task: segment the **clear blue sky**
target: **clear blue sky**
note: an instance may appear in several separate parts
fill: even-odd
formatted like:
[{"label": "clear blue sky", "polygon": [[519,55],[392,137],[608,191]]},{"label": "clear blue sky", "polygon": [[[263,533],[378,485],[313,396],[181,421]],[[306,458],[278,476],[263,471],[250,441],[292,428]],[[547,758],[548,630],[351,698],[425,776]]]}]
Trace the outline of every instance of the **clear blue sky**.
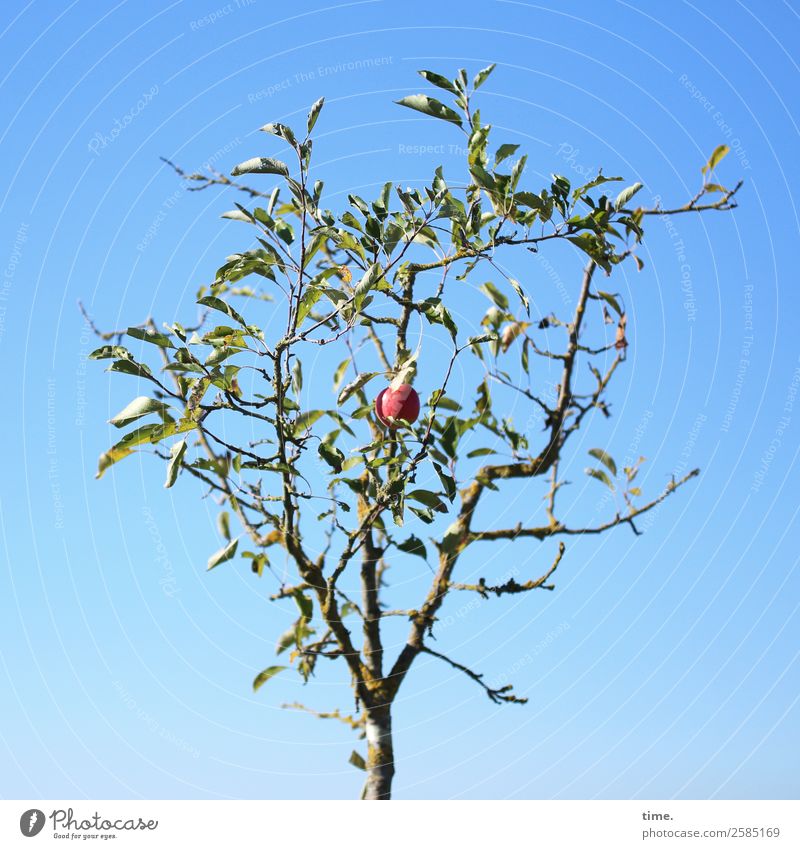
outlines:
[{"label": "clear blue sky", "polygon": [[[319,709],[349,706],[340,668],[302,688],[291,676],[251,693],[252,674],[273,661],[274,640],[291,613],[264,600],[271,586],[255,580],[240,562],[206,575],[205,560],[219,544],[212,507],[186,479],[166,492],[160,462],[132,457],[95,483],[96,458],[114,436],[105,421],[137,393],[134,379],[110,377],[84,357],[94,347],[75,305],[82,298],[103,327],[193,317],[195,291],[245,238],[241,224],[218,220],[232,200],[212,191],[187,195],[159,155],[195,170],[211,164],[224,171],[250,156],[277,151],[256,129],[269,120],[300,124],[316,97],[328,98],[318,126],[317,163],[335,209],[349,190],[373,197],[383,180],[419,185],[440,161],[455,175],[461,165],[456,132],[390,102],[425,85],[413,72],[499,65],[481,96],[483,114],[528,152],[532,181],[558,171],[573,179],[598,167],[645,183],[644,195],[683,203],[699,185],[701,164],[719,142],[732,147],[719,177],[746,181],[736,213],[648,222],[644,272],[620,274],[613,287],[624,294],[631,316],[631,353],[611,396],[614,417],[583,438],[572,484],[584,518],[603,516],[602,485],[581,475],[588,447],[647,456],[646,488],[660,491],[672,471],[701,466],[702,477],[664,505],[639,539],[627,531],[570,545],[554,591],[473,606],[451,601],[438,645],[496,680],[508,674],[530,704],[495,707],[469,680],[432,660],[415,667],[395,712],[398,798],[797,797],[798,699],[798,370],[798,69],[799,4],[687,3],[370,2],[273,4],[265,1],[7,3],[2,10],[2,129],[0,335],[4,393],[0,550],[0,796],[17,798],[354,797],[362,776],[346,762],[354,743],[347,729],[279,708],[298,698]],[[538,574],[552,550],[520,544],[493,552],[470,550],[463,575]],[[579,258],[563,250],[520,271],[537,309],[549,308],[559,279],[574,294]],[[425,563],[404,560],[393,570],[396,581],[428,583]],[[539,490],[514,494],[517,507],[539,499]],[[445,145],[439,153],[409,153],[414,144]],[[464,299],[463,313],[485,308],[479,296]]]}]

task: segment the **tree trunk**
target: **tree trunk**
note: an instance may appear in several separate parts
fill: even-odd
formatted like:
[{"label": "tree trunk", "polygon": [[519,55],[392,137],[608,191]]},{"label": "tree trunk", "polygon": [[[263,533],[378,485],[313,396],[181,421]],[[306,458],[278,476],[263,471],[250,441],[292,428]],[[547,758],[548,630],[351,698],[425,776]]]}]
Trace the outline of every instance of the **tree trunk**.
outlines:
[{"label": "tree trunk", "polygon": [[377,708],[368,709],[365,728],[368,746],[367,759],[367,776],[361,798],[365,800],[387,800],[391,798],[391,786],[395,770],[392,737],[390,705],[384,705]]}]

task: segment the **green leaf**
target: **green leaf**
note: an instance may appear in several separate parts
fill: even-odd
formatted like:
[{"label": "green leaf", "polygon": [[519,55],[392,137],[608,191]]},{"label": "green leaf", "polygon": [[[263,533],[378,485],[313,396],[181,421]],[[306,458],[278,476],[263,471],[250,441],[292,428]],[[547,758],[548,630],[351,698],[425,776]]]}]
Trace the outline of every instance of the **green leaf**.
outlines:
[{"label": "green leaf", "polygon": [[586,468],[584,473],[602,482],[613,491],[615,489],[614,485],[606,473],[602,470],[591,468]]},{"label": "green leaf", "polygon": [[361,770],[366,770],[366,763],[363,757],[357,752],[353,750],[349,758],[348,762],[355,767]]},{"label": "green leaf", "polygon": [[529,299],[522,288],[521,284],[515,278],[509,278],[509,283],[516,292],[528,315],[530,315],[530,306]]},{"label": "green leaf", "polygon": [[432,512],[429,508],[418,508],[411,505],[407,505],[410,510],[420,519],[427,524],[433,524],[434,518]]},{"label": "green leaf", "polygon": [[721,144],[715,148],[705,166],[701,169],[701,173],[706,174],[714,170],[719,163],[729,152],[730,148],[726,144]]},{"label": "green leaf", "polygon": [[231,173],[232,177],[250,173],[273,174],[288,176],[289,171],[286,164],[278,160],[267,157],[255,157],[239,164],[235,166]]},{"label": "green leaf", "polygon": [[613,458],[606,452],[602,449],[594,448],[587,452],[601,462],[615,477],[617,474],[617,467]]},{"label": "green leaf", "polygon": [[394,524],[399,527],[403,527],[404,523],[404,508],[405,502],[402,496],[391,501],[391,508]]},{"label": "green leaf", "polygon": [[311,133],[316,123],[323,105],[325,98],[321,97],[313,104],[309,112],[307,120],[307,131],[309,135]]},{"label": "green leaf", "polygon": [[391,381],[390,385],[392,389],[396,389],[405,384],[413,384],[417,370],[417,357],[419,352],[417,350],[415,353],[403,361],[400,367],[395,373]]},{"label": "green leaf", "polygon": [[296,589],[292,594],[301,616],[305,619],[310,621],[313,616],[313,602],[311,598],[303,594],[302,590]]},{"label": "green leaf", "polygon": [[108,421],[117,428],[121,428],[145,416],[155,412],[163,416],[168,411],[169,407],[164,403],[144,396],[140,396],[131,401],[125,408]]},{"label": "green leaf", "polygon": [[479,448],[469,452],[466,456],[469,458],[473,458],[491,455],[497,453],[495,450],[487,447],[483,448]]},{"label": "green leaf", "polygon": [[342,416],[337,410],[326,410],[325,414],[338,424],[340,428],[349,434],[354,436],[355,434],[349,426],[344,416]]},{"label": "green leaf", "polygon": [[341,391],[337,399],[337,404],[341,405],[350,397],[369,382],[373,378],[379,374],[379,372],[365,372],[357,375],[355,379],[346,385]]},{"label": "green leaf", "polygon": [[598,290],[597,294],[611,306],[620,317],[622,315],[622,311],[618,301],[615,296],[609,293]]},{"label": "green leaf", "polygon": [[324,410],[308,410],[300,414],[294,422],[294,432],[297,434],[316,423],[324,414]]},{"label": "green leaf", "polygon": [[147,443],[156,443],[170,436],[197,428],[196,422],[188,419],[181,419],[180,421],[161,424],[152,424],[144,425],[128,433],[117,443],[99,457],[98,470],[95,478],[100,479],[109,467],[133,453],[133,449],[139,445]]},{"label": "green leaf", "polygon": [[446,421],[439,439],[442,448],[450,458],[455,458],[457,446],[460,438],[460,433],[457,424],[460,420],[454,416],[450,416]]},{"label": "green leaf", "polygon": [[407,540],[396,544],[398,549],[407,553],[421,557],[423,559],[427,560],[427,553],[425,545],[419,538],[412,534]]},{"label": "green leaf", "polygon": [[535,210],[541,210],[546,207],[546,203],[540,196],[528,191],[523,191],[515,194],[514,198],[516,202]]},{"label": "green leaf", "polygon": [[574,236],[567,236],[566,239],[577,246],[602,267],[608,264],[603,255],[604,244],[598,236],[592,233],[584,232]]},{"label": "green leaf", "polygon": [[421,70],[417,72],[425,79],[432,84],[438,87],[448,91],[453,94],[458,95],[458,90],[453,83],[453,82],[441,75],[431,71],[425,70]]},{"label": "green leaf", "polygon": [[483,84],[496,67],[496,63],[492,63],[478,72],[473,79],[473,88],[476,90]]},{"label": "green leaf", "polygon": [[144,377],[150,379],[153,377],[152,372],[148,366],[137,362],[131,359],[121,359],[116,361],[107,369],[110,371],[134,375],[140,377]]},{"label": "green leaf", "polygon": [[458,412],[462,409],[460,404],[448,396],[442,394],[441,390],[435,390],[428,400],[427,404],[431,407],[435,405],[437,409],[441,409]]},{"label": "green leaf", "polygon": [[497,189],[497,184],[493,176],[482,167],[479,163],[475,162],[470,164],[470,173],[477,185],[491,193]]},{"label": "green leaf", "polygon": [[197,302],[198,304],[210,307],[210,308],[221,312],[229,316],[242,325],[246,327],[245,319],[230,305],[221,299],[213,296],[206,296],[201,298]]},{"label": "green leaf", "polygon": [[296,138],[293,131],[285,124],[275,122],[273,123],[269,123],[261,127],[260,131],[274,135],[285,140],[294,147],[298,147]]},{"label": "green leaf", "polygon": [[507,144],[501,144],[498,148],[495,155],[495,165],[499,165],[503,160],[514,154],[520,145],[518,144]]},{"label": "green leaf", "polygon": [[552,174],[553,182],[551,185],[551,189],[554,195],[565,200],[570,190],[571,185],[569,180],[562,175]]},{"label": "green leaf", "polygon": [[514,165],[510,177],[510,187],[513,192],[516,188],[527,162],[527,155],[523,155]]},{"label": "green leaf", "polygon": [[345,456],[341,450],[324,442],[320,442],[318,449],[319,456],[338,474],[342,472],[343,464],[345,460]]},{"label": "green leaf", "polygon": [[279,196],[280,190],[280,186],[275,186],[271,192],[266,211],[267,215],[271,216],[273,213]]},{"label": "green leaf", "polygon": [[291,225],[283,219],[275,219],[275,232],[282,240],[288,244],[292,243],[294,239],[294,231]]},{"label": "green leaf", "polygon": [[446,531],[439,546],[440,551],[446,555],[453,554],[460,547],[464,533],[458,521],[451,524]]},{"label": "green leaf", "polygon": [[468,337],[466,344],[469,345],[477,345],[483,343],[498,341],[498,333],[489,333],[481,334]]},{"label": "green leaf", "polygon": [[257,675],[253,682],[253,689],[255,693],[263,684],[280,672],[288,668],[285,666],[270,666]]},{"label": "green leaf", "polygon": [[609,182],[618,181],[622,181],[623,178],[618,176],[612,177],[607,177],[600,174],[593,180],[577,188],[573,192],[573,199],[576,200],[584,195],[591,189]]},{"label": "green leaf", "polygon": [[303,384],[302,363],[300,359],[296,358],[291,370],[291,382],[292,388],[295,394],[299,399]]},{"label": "green leaf", "polygon": [[453,477],[449,474],[438,464],[434,462],[433,465],[436,472],[441,482],[446,495],[449,500],[453,503],[456,493],[456,483]]},{"label": "green leaf", "polygon": [[406,493],[406,497],[414,500],[437,512],[447,513],[447,507],[438,495],[430,491],[422,489],[416,489]]},{"label": "green leaf", "polygon": [[643,186],[642,182],[637,182],[621,191],[617,197],[615,203],[615,210],[618,211],[624,207]]},{"label": "green leaf", "polygon": [[136,327],[129,327],[125,333],[134,338],[152,343],[164,348],[175,348],[168,336],[155,331],[151,329],[140,328]]},{"label": "green leaf", "polygon": [[453,123],[461,127],[462,122],[459,116],[456,112],[439,101],[422,94],[418,94],[405,97],[395,103],[399,105],[405,106],[428,115]]},{"label": "green leaf", "polygon": [[360,405],[350,414],[352,418],[357,420],[366,418],[374,409],[374,405],[368,403],[365,405]]},{"label": "green leaf", "polygon": [[213,350],[205,361],[204,365],[212,367],[218,365],[239,352],[244,349],[231,346],[221,345]]},{"label": "green leaf", "polygon": [[447,330],[455,342],[458,332],[458,328],[449,311],[441,302],[431,298],[429,303],[424,306],[424,312],[427,319],[432,323],[442,324]]},{"label": "green leaf", "polygon": [[356,312],[360,309],[366,295],[379,281],[383,275],[383,269],[380,263],[375,262],[369,267],[354,289],[354,303]]},{"label": "green leaf", "polygon": [[333,391],[336,392],[340,389],[341,384],[351,360],[349,358],[342,361],[337,367],[334,374],[333,383]]},{"label": "green leaf", "polygon": [[116,345],[104,345],[89,354],[89,359],[97,360],[110,358],[115,359],[124,359],[133,360],[131,353],[124,347]]},{"label": "green leaf", "polygon": [[297,314],[297,326],[300,327],[307,316],[322,296],[325,287],[309,285],[304,291],[299,304]]},{"label": "green leaf", "polygon": [[176,480],[181,469],[181,463],[186,452],[187,448],[187,444],[186,439],[182,439],[171,446],[170,451],[170,457],[168,464],[166,480],[164,486],[168,488],[172,487]]},{"label": "green leaf", "polygon": [[483,293],[497,306],[504,311],[508,310],[509,302],[507,296],[503,293],[491,282],[488,282],[479,287],[479,291]]},{"label": "green leaf", "polygon": [[297,643],[297,622],[281,634],[277,641],[276,648],[276,654],[279,655],[281,654],[292,645]]},{"label": "green leaf", "polygon": [[262,208],[256,207],[253,212],[253,217],[259,222],[265,226],[265,228],[270,230],[274,229],[275,224],[271,214]]},{"label": "green leaf", "polygon": [[235,210],[230,210],[223,213],[220,217],[224,219],[235,220],[253,224],[253,216],[241,210],[237,209]]},{"label": "green leaf", "polygon": [[211,570],[221,564],[230,560],[235,555],[238,545],[238,538],[230,542],[224,547],[215,553],[209,558],[207,566],[207,571]]}]

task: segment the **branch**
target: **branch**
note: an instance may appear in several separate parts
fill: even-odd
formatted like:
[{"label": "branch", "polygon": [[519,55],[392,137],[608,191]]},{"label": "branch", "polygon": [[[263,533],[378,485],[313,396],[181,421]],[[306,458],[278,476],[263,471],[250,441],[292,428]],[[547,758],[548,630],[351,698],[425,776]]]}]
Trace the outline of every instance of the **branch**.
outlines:
[{"label": "branch", "polygon": [[[624,359],[624,355],[621,351],[615,358],[605,375],[602,375],[590,364],[597,381],[596,389],[592,393],[587,404],[582,404],[575,402],[574,406],[578,409],[578,413],[574,420],[565,432],[565,438],[570,434],[579,428],[582,421],[588,412],[593,409],[599,407],[605,412],[606,416],[609,415],[604,405],[600,400],[612,377],[618,366]],[[576,397],[584,398],[586,396],[573,396],[573,400]]]},{"label": "branch", "polygon": [[582,284],[572,323],[569,327],[569,339],[567,349],[565,353],[559,395],[554,412],[549,422],[551,426],[551,439],[544,453],[549,460],[549,466],[558,458],[563,440],[562,428],[573,400],[572,389],[572,377],[579,347],[579,336],[587,302],[589,298],[592,277],[597,266],[594,261],[590,261],[584,269]]},{"label": "branch", "polygon": [[[94,334],[104,341],[109,341],[116,338],[119,343],[122,338],[127,332],[127,328],[119,330],[109,331],[103,331],[99,330],[86,309],[83,303],[79,299],[78,307],[84,319]],[[142,328],[146,326],[148,322],[144,322],[136,327]]]},{"label": "branch", "polygon": [[183,179],[190,181],[195,181],[203,184],[195,187],[188,187],[187,191],[200,191],[207,188],[212,185],[219,185],[234,188],[247,194],[252,198],[259,197],[269,199],[270,195],[231,180],[225,175],[213,169],[209,169],[212,176],[199,173],[188,174],[181,168],[165,157],[160,157],[161,161],[169,166]]},{"label": "branch", "polygon": [[451,575],[460,553],[468,543],[470,522],[484,486],[478,479],[461,492],[461,507],[457,518],[447,531],[448,535],[452,541],[446,550],[442,545],[439,549],[439,566],[425,600],[421,607],[412,618],[411,629],[405,645],[398,656],[388,677],[388,683],[392,694],[396,693],[416,657],[424,648],[423,639],[426,629],[430,629],[447,593]]},{"label": "branch", "polygon": [[309,588],[309,585],[304,582],[296,585],[284,586],[277,592],[269,596],[270,600],[278,600],[286,598],[290,598],[294,596],[295,592],[304,590]]},{"label": "branch", "polygon": [[488,586],[482,577],[476,585],[449,583],[449,589],[464,591],[473,591],[478,593],[484,598],[488,598],[489,594],[500,596],[506,594],[516,594],[540,588],[553,591],[555,585],[546,583],[558,567],[565,551],[565,544],[561,542],[555,559],[546,573],[537,579],[528,581],[522,584],[518,583],[512,578],[505,583],[497,586]]},{"label": "branch", "polygon": [[601,525],[587,528],[569,528],[558,522],[539,527],[525,528],[518,524],[516,528],[470,532],[470,541],[492,541],[502,539],[513,539],[531,537],[541,540],[556,535],[574,535],[581,536],[601,533],[623,524],[629,524],[636,535],[641,535],[633,522],[636,518],[648,512],[661,503],[670,495],[690,480],[699,475],[699,469],[694,469],[677,482],[673,479],[659,496],[644,506],[633,510],[625,516],[618,514],[613,519]]},{"label": "branch", "polygon": [[476,538],[470,529],[472,517],[485,488],[498,480],[534,477],[546,473],[559,458],[564,439],[563,426],[573,400],[571,385],[575,362],[579,347],[578,339],[590,292],[591,281],[597,264],[591,259],[584,269],[581,289],[572,322],[569,326],[569,341],[563,360],[561,387],[555,408],[547,421],[550,431],[547,446],[539,456],[525,461],[499,465],[487,465],[480,468],[471,484],[461,491],[461,507],[457,518],[447,531],[447,546],[440,545],[439,566],[425,601],[412,621],[411,632],[389,675],[390,685],[396,692],[418,653],[424,649],[423,639],[426,630],[430,629],[449,589],[453,570],[462,551]]},{"label": "branch", "polygon": [[[707,193],[705,186],[686,204],[682,207],[666,210],[659,207],[648,209],[643,208],[641,212],[646,215],[671,215],[689,212],[701,212],[713,210],[722,211],[728,211],[736,208],[738,204],[730,201],[738,192],[742,186],[744,181],[740,180],[733,189],[726,191],[716,202],[705,204],[698,204],[697,201]],[[626,214],[631,214],[635,210],[621,210]]]},{"label": "branch", "polygon": [[496,704],[500,704],[504,702],[511,703],[524,704],[529,700],[525,697],[518,697],[512,693],[512,685],[506,685],[498,689],[490,688],[483,680],[483,674],[477,673],[465,666],[451,659],[445,655],[435,651],[424,645],[421,650],[425,653],[429,654],[442,660],[454,668],[464,673],[481,686],[486,692],[491,701]]},{"label": "branch", "polygon": [[345,724],[353,730],[360,730],[360,738],[364,738],[365,714],[358,717],[347,715],[341,713],[338,708],[333,711],[327,712],[320,712],[306,706],[298,702],[288,703],[280,705],[284,709],[299,710],[310,714],[321,719],[335,719]]}]

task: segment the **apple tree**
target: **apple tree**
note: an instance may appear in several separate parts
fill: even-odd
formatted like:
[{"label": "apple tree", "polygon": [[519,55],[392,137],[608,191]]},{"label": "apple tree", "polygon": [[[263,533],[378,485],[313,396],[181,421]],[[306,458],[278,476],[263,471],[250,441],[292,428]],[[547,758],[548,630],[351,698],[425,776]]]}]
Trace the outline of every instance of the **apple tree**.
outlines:
[{"label": "apple tree", "polygon": [[[467,593],[502,604],[503,597],[550,589],[570,538],[627,527],[638,534],[637,521],[699,473],[695,470],[648,496],[637,486],[638,463],[619,469],[609,449],[592,448],[586,473],[615,494],[602,521],[584,526],[563,519],[564,475],[577,431],[610,414],[609,391],[623,369],[629,344],[625,302],[607,281],[621,263],[637,263],[646,222],[654,216],[731,210],[741,183],[728,190],[712,179],[727,147],[713,151],[696,196],[673,209],[639,205],[640,184],[600,173],[580,186],[557,174],[544,186],[531,185],[518,144],[498,143],[473,101],[495,66],[488,66],[470,81],[462,69],[452,80],[431,71],[419,72],[438,92],[405,96],[398,104],[431,117],[464,141],[463,172],[452,178],[439,166],[427,184],[404,188],[388,180],[370,201],[351,193],[343,210],[326,208],[323,183],[313,171],[313,135],[324,101],[313,103],[303,133],[277,122],[260,128],[287,160],[259,155],[224,173],[187,174],[172,166],[196,191],[214,187],[244,201],[223,216],[243,223],[241,251],[228,257],[198,294],[200,318],[195,327],[147,322],[103,335],[105,344],[90,355],[148,388],[110,421],[126,433],[100,457],[98,477],[130,454],[148,448],[163,460],[166,487],[195,484],[219,503],[224,546],[208,560],[208,569],[247,566],[275,602],[296,607],[296,620],[277,640],[277,658],[254,676],[254,689],[292,668],[307,682],[321,662],[340,665],[353,690],[355,711],[316,714],[343,720],[366,740],[366,756],[354,753],[352,761],[367,771],[362,799],[389,799],[395,767],[392,731],[392,705],[420,655],[427,655],[469,677],[495,703],[525,703],[510,685],[493,687],[463,658],[453,657],[434,640],[441,611],[451,596]],[[535,265],[518,280],[507,268],[560,242],[584,257],[565,314],[541,313]],[[525,562],[522,579],[487,575],[469,584],[458,576],[467,549],[528,539],[540,544],[542,565]],[[401,569],[410,557],[428,560],[413,606],[392,607],[391,569]],[[514,484],[530,488],[529,506],[514,521],[497,521],[498,510],[480,510]],[[455,367],[477,387],[468,403],[450,391]],[[489,307],[464,318],[467,289],[483,292]],[[408,634],[396,650],[385,635],[405,619]],[[277,557],[287,559],[295,573],[290,580],[273,569]],[[511,396],[522,426],[501,411]],[[325,367],[334,392],[319,386]],[[315,386],[303,388],[309,361]],[[137,343],[136,356],[123,343],[125,335]]]}]

